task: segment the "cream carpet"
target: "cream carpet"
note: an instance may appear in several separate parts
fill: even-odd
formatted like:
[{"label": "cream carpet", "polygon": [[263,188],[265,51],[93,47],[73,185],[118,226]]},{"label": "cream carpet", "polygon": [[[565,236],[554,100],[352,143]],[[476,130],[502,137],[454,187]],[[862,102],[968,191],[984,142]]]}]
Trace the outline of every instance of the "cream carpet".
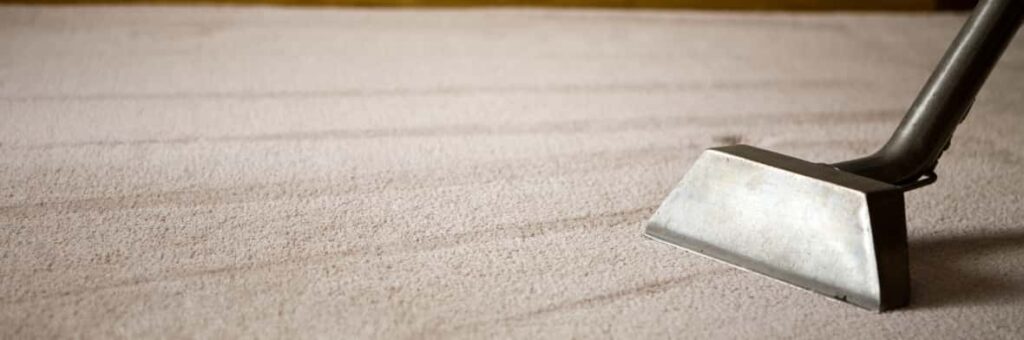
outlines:
[{"label": "cream carpet", "polygon": [[1024,38],[1011,45],[940,165],[938,184],[907,194],[914,303],[906,309],[878,315],[640,238],[644,221],[704,147],[741,142],[820,162],[833,162],[869,153],[887,138],[965,17],[961,14],[814,14],[545,10],[415,10],[121,7],[0,7],[0,337],[7,339],[56,338],[277,338],[374,339],[433,338],[809,338],[1022,338],[1024,322]]}]

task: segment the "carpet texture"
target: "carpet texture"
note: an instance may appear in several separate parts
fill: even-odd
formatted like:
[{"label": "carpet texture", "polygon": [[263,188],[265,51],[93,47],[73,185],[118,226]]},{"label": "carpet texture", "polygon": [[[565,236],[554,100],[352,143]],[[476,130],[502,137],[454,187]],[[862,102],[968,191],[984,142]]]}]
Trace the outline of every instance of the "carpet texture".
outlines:
[{"label": "carpet texture", "polygon": [[887,138],[966,16],[959,14],[819,14],[540,10],[406,10],[128,7],[7,7],[0,13],[0,338],[523,338],[922,338],[926,339],[1019,338],[1024,335],[1024,57],[1022,38],[1012,43],[939,166],[939,183],[907,194],[914,300],[908,309],[877,315],[642,238],[643,223],[704,148],[739,142],[819,162],[835,162],[872,152]]}]

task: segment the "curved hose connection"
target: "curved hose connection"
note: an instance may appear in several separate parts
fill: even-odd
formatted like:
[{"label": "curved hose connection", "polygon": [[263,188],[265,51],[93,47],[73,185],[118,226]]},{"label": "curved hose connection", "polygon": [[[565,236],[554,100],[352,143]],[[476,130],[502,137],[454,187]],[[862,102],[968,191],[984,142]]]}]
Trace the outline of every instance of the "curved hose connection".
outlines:
[{"label": "curved hose connection", "polygon": [[1019,27],[1024,16],[1024,0],[987,0],[979,3],[974,12],[966,22],[888,142],[876,153],[865,157],[834,164],[839,169],[892,184],[905,185],[917,182],[921,177],[931,175],[943,151],[947,148],[958,124],[967,116],[976,95]]}]

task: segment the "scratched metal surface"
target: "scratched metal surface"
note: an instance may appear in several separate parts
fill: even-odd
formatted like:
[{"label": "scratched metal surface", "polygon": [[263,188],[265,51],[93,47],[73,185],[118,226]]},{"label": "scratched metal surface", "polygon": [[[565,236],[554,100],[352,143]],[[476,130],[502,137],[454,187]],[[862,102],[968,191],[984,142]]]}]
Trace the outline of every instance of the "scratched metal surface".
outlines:
[{"label": "scratched metal surface", "polygon": [[327,10],[248,8],[101,7],[0,7],[0,338],[111,337],[551,338],[580,337],[1015,338],[1024,332],[1024,170],[1024,101],[1019,84],[1024,76],[1024,46],[1019,39],[1009,49],[939,167],[939,183],[907,195],[913,300],[910,309],[876,315],[641,238],[644,222],[705,147],[742,142],[813,161],[830,162],[868,153],[886,138],[964,18],[956,14],[761,14],[689,12],[510,10]]}]

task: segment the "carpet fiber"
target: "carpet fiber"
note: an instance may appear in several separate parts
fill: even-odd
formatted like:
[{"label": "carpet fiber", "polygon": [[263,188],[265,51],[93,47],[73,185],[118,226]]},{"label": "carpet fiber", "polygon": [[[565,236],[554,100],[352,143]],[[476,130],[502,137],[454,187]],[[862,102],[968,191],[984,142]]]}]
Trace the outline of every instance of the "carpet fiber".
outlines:
[{"label": "carpet fiber", "polygon": [[641,238],[642,224],[705,147],[744,142],[816,162],[835,162],[872,152],[889,135],[964,19],[962,14],[819,14],[540,10],[418,10],[125,7],[0,7],[0,338],[523,338],[998,338],[1020,338],[1024,332],[1024,132],[1024,39],[1013,42],[939,165],[937,184],[907,194],[914,300],[909,308],[881,315],[866,311]]}]

